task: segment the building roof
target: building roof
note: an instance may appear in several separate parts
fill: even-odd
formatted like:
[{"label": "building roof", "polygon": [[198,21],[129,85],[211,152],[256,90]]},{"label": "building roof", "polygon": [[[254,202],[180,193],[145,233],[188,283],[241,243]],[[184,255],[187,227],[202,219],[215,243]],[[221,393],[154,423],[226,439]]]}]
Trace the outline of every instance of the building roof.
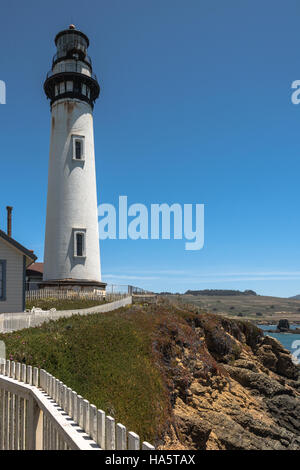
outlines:
[{"label": "building roof", "polygon": [[43,274],[44,264],[45,263],[37,262],[39,263],[34,263],[26,270],[31,272],[31,274]]},{"label": "building roof", "polygon": [[6,233],[1,230],[0,231],[0,240],[1,238],[4,240],[26,256],[33,262],[38,258],[36,257],[38,256],[34,255],[33,251],[27,249],[22,245],[12,238],[7,235]]}]

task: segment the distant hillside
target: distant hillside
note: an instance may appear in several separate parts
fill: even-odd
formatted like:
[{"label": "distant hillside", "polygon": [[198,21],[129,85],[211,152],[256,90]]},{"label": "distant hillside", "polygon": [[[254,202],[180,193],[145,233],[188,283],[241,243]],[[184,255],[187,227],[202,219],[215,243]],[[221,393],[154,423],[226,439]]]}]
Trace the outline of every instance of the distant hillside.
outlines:
[{"label": "distant hillside", "polygon": [[300,300],[300,294],[295,296],[289,297],[291,299]]},{"label": "distant hillside", "polygon": [[282,318],[288,318],[290,322],[296,321],[300,323],[300,299],[294,298],[294,299],[265,296],[252,294],[247,295],[247,291],[236,294],[240,291],[233,291],[234,294],[230,295],[232,291],[224,290],[190,291],[186,294],[173,296],[167,296],[171,299],[176,297],[176,301],[180,301],[186,304],[191,303],[203,310],[210,312],[237,317],[242,317],[255,320],[268,320],[275,324]]},{"label": "distant hillside", "polygon": [[235,290],[228,290],[210,289],[207,289],[203,290],[189,290],[185,292],[185,295],[206,296],[231,296],[250,295],[258,295],[252,290],[247,290],[243,291]]}]

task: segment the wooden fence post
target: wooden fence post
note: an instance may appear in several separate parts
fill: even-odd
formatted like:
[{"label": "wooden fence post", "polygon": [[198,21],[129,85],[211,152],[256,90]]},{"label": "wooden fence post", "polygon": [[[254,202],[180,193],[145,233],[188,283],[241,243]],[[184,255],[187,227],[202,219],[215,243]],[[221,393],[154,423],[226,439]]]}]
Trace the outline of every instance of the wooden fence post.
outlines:
[{"label": "wooden fence post", "polygon": [[86,433],[87,434],[89,435],[90,429],[90,422],[89,424],[90,416],[90,404],[88,400],[84,399],[83,402],[83,425],[82,427]]},{"label": "wooden fence post", "polygon": [[15,376],[16,380],[20,381],[21,379],[21,364],[18,362],[16,365],[16,371]]},{"label": "wooden fence post", "polygon": [[142,446],[142,450],[155,450],[155,447],[147,442],[145,442],[147,441],[143,442]]},{"label": "wooden fence post", "polygon": [[116,426],[116,450],[125,450],[127,449],[127,445],[126,438],[127,431],[125,426],[119,423]]},{"label": "wooden fence post", "polygon": [[101,410],[98,410],[97,413],[97,442],[101,449],[104,450],[105,450],[105,433],[106,435],[105,428],[105,412]]},{"label": "wooden fence post", "polygon": [[43,450],[43,417],[42,412],[33,398],[30,397],[28,401],[28,408],[26,432],[27,441],[26,450]]},{"label": "wooden fence post", "polygon": [[21,380],[22,382],[26,383],[26,373],[27,371],[26,364],[22,364],[21,373],[21,377],[22,375]]},{"label": "wooden fence post", "polygon": [[115,419],[110,416],[106,416],[106,450],[115,450]]},{"label": "wooden fence post", "polygon": [[80,427],[83,428],[83,399],[81,395],[77,395],[77,422]]},{"label": "wooden fence post", "polygon": [[71,417],[75,423],[78,423],[77,412],[77,393],[74,391],[72,391],[72,412]]},{"label": "wooden fence post", "polygon": [[135,433],[133,432],[129,432],[128,435],[128,449],[131,450],[140,450],[140,440],[139,436]]},{"label": "wooden fence post", "polygon": [[90,405],[89,410],[90,408],[89,424],[90,430],[89,428],[90,434],[90,435],[95,442],[97,441],[97,409],[95,405]]}]

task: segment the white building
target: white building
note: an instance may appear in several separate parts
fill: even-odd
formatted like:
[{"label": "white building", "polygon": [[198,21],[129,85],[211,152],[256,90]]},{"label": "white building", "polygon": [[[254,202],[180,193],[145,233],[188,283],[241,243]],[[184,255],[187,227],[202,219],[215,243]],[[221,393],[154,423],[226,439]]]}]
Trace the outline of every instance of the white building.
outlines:
[{"label": "white building", "polygon": [[87,36],[71,25],[69,29],[59,32],[54,40],[58,50],[53,59],[52,68],[48,74],[44,86],[45,93],[50,100],[51,112],[51,130],[46,227],[43,284],[48,286],[55,285],[77,288],[104,290],[106,285],[101,280],[100,255],[99,242],[93,124],[93,106],[100,93],[100,87],[92,69],[91,61],[87,53],[89,42]]},{"label": "white building", "polygon": [[23,312],[25,309],[25,284],[26,268],[32,264],[37,259],[33,252],[28,250],[0,229],[0,313],[10,313]]}]

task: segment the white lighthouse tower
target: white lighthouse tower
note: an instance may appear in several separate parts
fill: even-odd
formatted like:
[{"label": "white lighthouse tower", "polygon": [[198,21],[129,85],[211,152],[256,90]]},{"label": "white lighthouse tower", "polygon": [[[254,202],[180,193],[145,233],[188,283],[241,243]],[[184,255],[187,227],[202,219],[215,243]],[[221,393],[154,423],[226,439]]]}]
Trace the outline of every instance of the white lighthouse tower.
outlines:
[{"label": "white lighthouse tower", "polygon": [[101,282],[100,256],[98,226],[96,181],[93,126],[93,106],[100,93],[100,88],[96,77],[93,73],[91,60],[87,54],[89,43],[88,37],[80,31],[76,30],[74,25],[70,25],[69,29],[59,32],[54,39],[58,50],[53,59],[52,68],[48,74],[44,86],[44,91],[50,100],[51,112],[51,134],[48,185],[47,212],[46,225],[43,285],[101,290],[105,288],[105,284]]}]

